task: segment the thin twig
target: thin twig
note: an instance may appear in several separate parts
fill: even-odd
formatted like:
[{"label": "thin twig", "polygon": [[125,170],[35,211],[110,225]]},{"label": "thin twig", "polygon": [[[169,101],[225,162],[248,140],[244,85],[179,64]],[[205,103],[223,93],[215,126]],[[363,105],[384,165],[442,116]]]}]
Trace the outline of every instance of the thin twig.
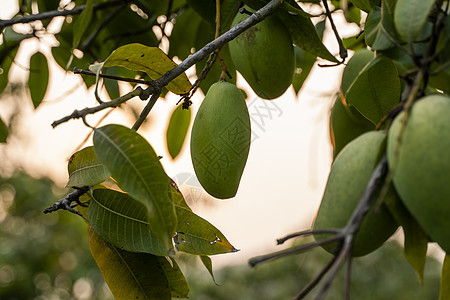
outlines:
[{"label": "thin twig", "polygon": [[290,234],[282,238],[276,240],[278,245],[282,244],[288,240],[296,237],[305,236],[315,234],[335,234],[339,232],[341,230],[337,229],[322,229],[318,230],[307,230],[295,233]]},{"label": "thin twig", "polygon": [[328,6],[327,0],[324,0],[322,1],[326,11],[326,15],[329,20],[333,31],[337,41],[339,45],[339,54],[342,60],[342,62],[340,63],[344,63],[348,55],[347,49],[345,47],[341,38],[340,37],[336,27],[333,20],[331,12]]},{"label": "thin twig", "polygon": [[143,88],[137,87],[136,89],[120,97],[115,99],[108,102],[105,102],[97,106],[73,111],[72,114],[53,122],[51,125],[53,128],[72,119],[77,119],[82,118],[85,122],[85,117],[90,114],[93,114],[105,109],[110,108],[114,108],[136,96],[142,97]]},{"label": "thin twig", "polygon": [[139,127],[140,127],[147,117],[154,105],[158,99],[161,93],[160,91],[158,92],[154,92],[151,97],[149,101],[144,108],[141,113],[139,117],[135,123],[132,128],[133,129],[137,131]]},{"label": "thin twig", "polygon": [[[111,79],[113,80],[126,82],[144,84],[149,85],[153,82],[152,81],[137,79],[126,78],[118,76],[111,75],[105,74],[99,74],[99,77],[104,78]],[[96,73],[89,71],[83,70],[75,67],[73,70],[74,74],[79,74],[92,76],[96,76]]]}]

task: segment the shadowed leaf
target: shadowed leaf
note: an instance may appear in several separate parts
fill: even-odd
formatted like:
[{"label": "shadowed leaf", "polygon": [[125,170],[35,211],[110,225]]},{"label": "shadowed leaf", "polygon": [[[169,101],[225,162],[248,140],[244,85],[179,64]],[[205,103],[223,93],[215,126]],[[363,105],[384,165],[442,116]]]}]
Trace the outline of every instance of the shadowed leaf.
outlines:
[{"label": "shadowed leaf", "polygon": [[69,180],[65,187],[84,186],[91,186],[102,182],[109,178],[111,175],[104,165],[98,160],[93,147],[89,146],[73,154],[69,160],[68,165]]},{"label": "shadowed leaf", "polygon": [[47,89],[49,76],[49,70],[47,60],[45,56],[41,52],[37,52],[31,56],[30,63],[30,72],[28,81],[28,85],[30,92],[32,101],[35,108],[39,106],[43,99],[45,95]]},{"label": "shadowed leaf", "polygon": [[398,0],[395,7],[394,16],[394,21],[395,27],[400,36],[404,40],[408,42],[413,42],[420,34],[424,26],[428,16],[432,8],[436,1],[434,0]]},{"label": "shadowed leaf", "polygon": [[182,108],[182,105],[178,105],[172,114],[167,130],[166,134],[167,146],[170,154],[173,159],[178,155],[184,143],[191,119],[191,109],[186,110]]},{"label": "shadowed leaf", "polygon": [[219,285],[216,281],[213,272],[212,265],[212,261],[210,257],[204,255],[200,255],[199,257],[202,263],[208,271],[210,273],[211,277],[215,284],[219,286]]},{"label": "shadowed leaf", "polygon": [[439,300],[446,300],[450,299],[450,286],[449,281],[450,283],[450,256],[446,255],[443,262],[441,278],[441,286]]},{"label": "shadowed leaf", "polygon": [[5,143],[8,135],[8,128],[4,122],[3,122],[0,117],[0,143]]},{"label": "shadowed leaf", "polygon": [[121,250],[105,242],[100,236],[96,234],[92,227],[88,226],[89,247],[94,258],[105,280],[114,296],[116,300],[127,299],[151,299],[158,300],[171,299],[171,291],[168,279],[158,257],[150,254],[142,253],[134,253]]}]

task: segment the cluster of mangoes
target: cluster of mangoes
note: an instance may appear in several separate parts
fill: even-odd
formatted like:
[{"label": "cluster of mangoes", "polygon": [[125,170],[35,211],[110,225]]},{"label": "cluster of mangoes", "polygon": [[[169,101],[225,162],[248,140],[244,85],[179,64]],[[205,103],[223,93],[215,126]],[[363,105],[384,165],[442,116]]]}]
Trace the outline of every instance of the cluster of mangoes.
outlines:
[{"label": "cluster of mangoes", "polygon": [[[209,194],[217,198],[223,199],[230,198],[236,195],[239,184],[248,156],[251,138],[250,119],[244,96],[240,90],[233,84],[221,81],[214,84],[210,87],[199,109],[194,121],[191,137],[191,155],[195,172],[200,183]],[[249,29],[229,43],[230,55],[237,69],[247,81],[258,96],[264,99],[273,99],[281,96],[292,83],[295,65],[295,58],[294,47],[289,34],[282,22],[275,16],[271,16]],[[249,17],[244,14],[238,14],[233,22],[233,26]]]},{"label": "cluster of mangoes", "polygon": [[[389,203],[397,196],[433,242],[437,242],[446,252],[450,251],[450,98],[442,95],[430,95],[416,101],[410,111],[400,113],[394,120],[387,133],[380,131],[370,131],[361,135],[346,145],[340,152],[333,163],[319,210],[314,223],[314,230],[329,228],[342,228],[346,225],[363,194],[379,159],[383,152],[387,153],[388,165],[393,175],[392,183],[383,203]],[[371,207],[356,236],[353,248],[353,256],[366,255],[381,246],[394,232],[399,225],[392,216],[387,206],[383,204],[379,207]],[[330,253],[337,251],[336,244],[323,246]],[[323,239],[324,235],[316,235],[316,239]]]}]

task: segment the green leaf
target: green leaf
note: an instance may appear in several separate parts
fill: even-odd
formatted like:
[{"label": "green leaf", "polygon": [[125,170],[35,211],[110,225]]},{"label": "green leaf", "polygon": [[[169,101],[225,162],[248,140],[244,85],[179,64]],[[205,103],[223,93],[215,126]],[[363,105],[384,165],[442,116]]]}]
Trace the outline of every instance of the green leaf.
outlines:
[{"label": "green leaf", "polygon": [[179,251],[188,252],[186,253],[201,255],[212,255],[239,251],[231,245],[223,234],[214,226],[188,209],[178,206],[176,206],[178,221],[177,229],[174,238],[175,247]]},{"label": "green leaf", "polygon": [[208,271],[209,272],[214,283],[219,286],[219,285],[216,281],[213,272],[212,265],[212,261],[210,257],[204,255],[200,255],[199,257],[202,263]]},{"label": "green leaf", "polygon": [[5,143],[7,139],[8,133],[8,128],[4,122],[3,122],[1,118],[0,119],[0,143]]},{"label": "green leaf", "polygon": [[[88,216],[89,221],[99,235],[107,241],[115,246],[128,251],[139,252],[145,252],[157,255],[167,255],[167,250],[157,237],[151,232],[148,226],[148,221],[146,217],[144,205],[134,199],[127,194],[112,190],[103,188],[98,188],[93,190],[93,198],[89,207]],[[181,194],[173,189],[171,191],[172,197],[176,202],[175,206],[178,219],[178,223],[174,239],[177,250],[193,254],[206,255],[210,255],[234,252],[237,251],[219,230],[208,222],[195,214],[187,206]]]},{"label": "green leaf", "polygon": [[394,106],[398,104],[400,100],[401,84],[397,70],[392,60],[384,57],[377,57],[362,71],[354,83],[350,87],[346,95],[346,103],[351,106],[355,107],[361,114],[375,124],[378,124],[381,120]]},{"label": "green leaf", "polygon": [[182,147],[185,140],[186,136],[191,120],[191,109],[183,109],[182,105],[178,105],[178,107],[174,110],[170,119],[168,127],[166,133],[166,137],[168,150],[173,160],[177,155],[178,155]]},{"label": "green leaf", "polygon": [[191,54],[191,50],[194,46],[196,37],[198,33],[202,32],[199,27],[203,21],[201,17],[196,14],[192,8],[188,7],[182,14],[175,19],[175,23],[173,29],[169,38],[170,43],[169,46],[169,57],[177,56],[179,59],[184,60],[187,56]]},{"label": "green leaf", "polygon": [[221,0],[221,33],[227,31],[230,27],[236,14],[237,13],[240,6],[241,6],[242,0]]},{"label": "green leaf", "polygon": [[32,101],[35,108],[37,108],[42,101],[45,95],[47,89],[49,76],[49,70],[47,60],[44,54],[38,52],[31,56],[30,63],[30,70],[28,82],[28,86],[30,91]]},{"label": "green leaf", "polygon": [[205,20],[212,24],[215,24],[215,18],[216,6],[215,1],[207,0],[187,0],[188,5],[193,8],[195,12],[199,15]]},{"label": "green leaf", "polygon": [[[139,72],[140,71],[147,73],[151,79],[155,80],[163,76],[164,74],[177,66],[162,50],[157,47],[150,47],[137,43],[133,43],[118,48],[108,57],[104,63],[104,67],[121,66],[133,71]],[[185,73],[182,73],[167,85],[168,90],[169,90],[176,94],[182,94],[186,93],[190,90],[191,85]]]},{"label": "green leaf", "polygon": [[163,257],[161,256],[157,256],[157,259],[161,266],[169,283],[171,291],[171,298],[189,298],[189,287],[185,278],[180,268],[174,259],[168,256]]},{"label": "green leaf", "polygon": [[341,92],[345,95],[367,64],[368,65],[374,58],[374,52],[369,50],[365,49],[356,52],[351,58],[348,62],[344,70],[342,77],[341,88]]},{"label": "green leaf", "polygon": [[295,46],[296,67],[294,75],[292,84],[296,93],[298,94],[304,82],[308,76],[313,66],[316,61],[317,57],[305,51],[297,46]]},{"label": "green leaf", "polygon": [[428,16],[432,8],[436,1],[434,0],[398,0],[395,7],[394,18],[394,23],[398,33],[403,40],[408,42],[412,42],[416,40],[420,34],[425,25]]},{"label": "green leaf", "polygon": [[449,285],[450,279],[450,256],[446,255],[443,262],[441,277],[441,284],[439,300],[449,300],[450,298],[450,283]]},{"label": "green leaf", "polygon": [[93,147],[89,146],[73,154],[70,158],[68,164],[69,180],[65,187],[86,186],[92,186],[99,183],[103,182],[111,176],[110,172],[106,169],[104,165],[98,160]]},{"label": "green leaf", "polygon": [[171,239],[174,233],[177,221],[173,204],[168,192],[170,181],[159,161],[158,157],[149,143],[135,131],[120,125],[107,125],[103,127],[95,129],[93,138],[95,152],[100,162],[104,164],[117,182],[121,189],[129,193],[132,197],[141,202],[145,205],[147,209],[149,225],[154,234],[166,245],[168,250],[171,246]]},{"label": "green leaf", "polygon": [[[426,255],[427,251],[428,239],[427,235],[412,215],[407,210],[405,206],[400,202],[398,197],[385,197],[386,204],[390,212],[398,224],[402,226],[405,238],[404,243],[404,252],[405,256],[408,261],[416,271],[419,277],[419,281],[423,283],[424,270],[427,256]],[[393,188],[390,192],[395,192]]]},{"label": "green leaf", "polygon": [[[365,37],[367,45],[371,47],[374,50],[385,50],[391,48],[395,46],[389,39],[386,35],[383,30],[383,19],[388,17],[385,12],[383,15],[381,8],[376,7],[374,11],[368,15],[365,25]],[[384,28],[390,35],[395,34],[394,28]],[[383,8],[384,10],[386,6],[384,4]]]},{"label": "green leaf", "polygon": [[88,219],[91,225],[101,237],[113,245],[124,250],[134,252],[144,252],[156,255],[167,255],[168,251],[166,247],[155,235],[149,228],[146,212],[146,208],[143,204],[124,193],[109,189],[103,188],[95,188],[93,192],[88,212]]},{"label": "green leaf", "polygon": [[5,89],[9,81],[8,75],[9,73],[10,68],[17,52],[17,47],[10,52],[7,50],[5,44],[2,44],[0,50],[0,94]]},{"label": "green leaf", "polygon": [[278,15],[290,33],[293,43],[308,52],[312,54],[328,60],[334,62],[339,62],[328,50],[324,45],[321,40],[313,24],[310,19],[299,15],[294,15],[282,10],[278,11]]},{"label": "green leaf", "polygon": [[158,300],[171,299],[171,291],[170,284],[166,276],[164,267],[161,264],[161,259],[151,254],[127,252],[114,247],[105,241],[98,235],[95,232],[91,226],[88,227],[89,248],[102,274],[116,300],[127,299],[151,299]]},{"label": "green leaf", "polygon": [[86,6],[82,13],[75,19],[73,27],[73,41],[72,46],[74,49],[77,48],[80,43],[82,38],[92,19],[93,15],[93,5],[94,1],[92,0],[87,0],[86,2]]},{"label": "green leaf", "polygon": [[355,6],[364,11],[368,13],[373,11],[373,7],[379,3],[381,1],[377,0],[351,0],[351,1]]}]

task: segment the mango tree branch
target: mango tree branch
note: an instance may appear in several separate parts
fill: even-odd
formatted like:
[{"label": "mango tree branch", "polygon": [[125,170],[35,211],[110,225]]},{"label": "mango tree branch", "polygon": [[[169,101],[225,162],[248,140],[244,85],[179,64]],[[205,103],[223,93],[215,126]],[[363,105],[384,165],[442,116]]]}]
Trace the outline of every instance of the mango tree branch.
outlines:
[{"label": "mango tree branch", "polygon": [[[191,67],[191,66],[204,59],[207,55],[220,48],[228,42],[232,40],[249,28],[265,19],[265,18],[273,13],[277,8],[281,6],[281,0],[273,0],[257,11],[248,18],[235,26],[217,38],[206,45],[195,53],[188,57],[176,67],[165,74],[153,82],[161,86],[166,86],[171,81]],[[143,97],[148,98],[152,93],[152,89],[146,89],[143,93]]]},{"label": "mango tree branch", "polygon": [[[15,24],[24,24],[36,21],[41,20],[51,19],[58,16],[65,16],[76,15],[81,14],[86,7],[86,5],[81,5],[70,10],[60,10],[62,11],[57,10],[40,13],[21,17],[16,17],[11,19],[1,20],[0,18],[0,32],[6,27],[11,26]],[[121,4],[129,2],[129,0],[111,0],[111,1],[95,4],[93,6],[94,11],[111,7]]]},{"label": "mango tree branch", "polygon": [[72,112],[72,114],[53,122],[51,125],[53,128],[72,119],[77,119],[82,118],[85,122],[85,117],[90,114],[93,114],[105,109],[110,108],[114,108],[136,96],[141,96],[144,90],[140,87],[137,87],[136,89],[129,93],[108,102],[105,102],[97,106],[85,108],[81,110],[76,110]]}]

